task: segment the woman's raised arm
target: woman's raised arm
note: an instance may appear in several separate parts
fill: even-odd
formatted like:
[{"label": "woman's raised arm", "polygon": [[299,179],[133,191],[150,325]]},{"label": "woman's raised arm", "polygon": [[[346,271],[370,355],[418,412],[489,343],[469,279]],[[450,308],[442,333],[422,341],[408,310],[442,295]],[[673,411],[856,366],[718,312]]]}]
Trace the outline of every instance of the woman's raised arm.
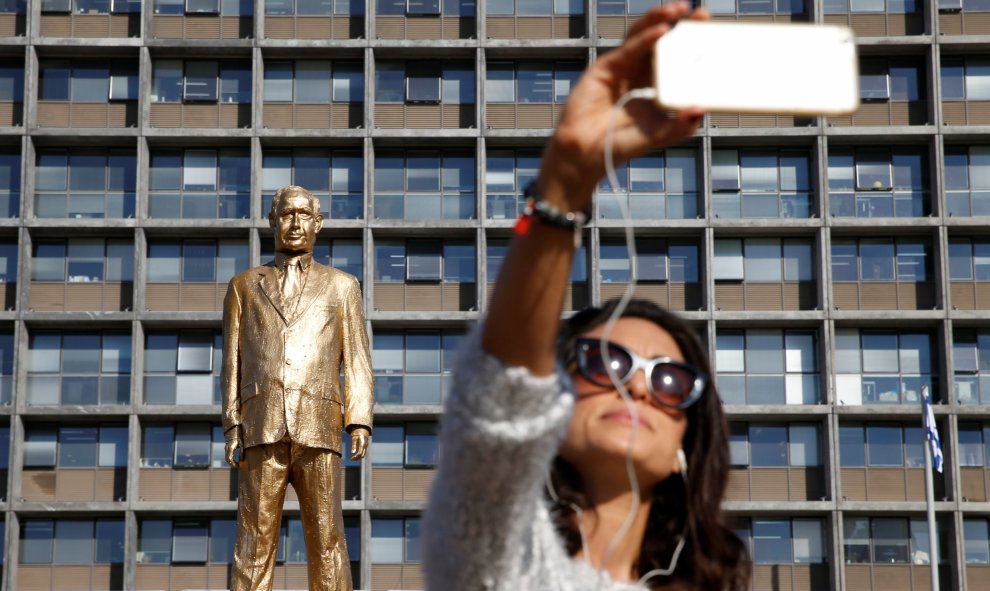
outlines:
[{"label": "woman's raised arm", "polygon": [[[652,49],[656,40],[681,18],[704,19],[708,16],[701,11],[693,11],[686,2],[676,2],[652,9],[632,26],[623,44],[598,59],[586,70],[570,94],[555,133],[546,147],[535,188],[537,195],[561,212],[590,211],[593,189],[605,173],[605,137],[612,108],[628,90],[652,86]],[[534,219],[525,233],[519,232],[512,242],[498,277],[481,344],[485,350],[508,365],[527,367],[534,375],[549,375],[554,369],[554,345],[574,253],[574,235]],[[668,116],[651,101],[639,100],[627,104],[616,118],[613,151],[616,165],[653,149],[658,149],[686,139],[694,133],[703,117],[698,109],[683,110],[675,116]]]}]

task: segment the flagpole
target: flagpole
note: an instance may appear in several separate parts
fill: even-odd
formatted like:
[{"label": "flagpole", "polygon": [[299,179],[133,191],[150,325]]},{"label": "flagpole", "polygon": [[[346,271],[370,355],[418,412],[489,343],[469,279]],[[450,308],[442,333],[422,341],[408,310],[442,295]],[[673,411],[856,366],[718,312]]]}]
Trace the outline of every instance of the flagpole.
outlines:
[{"label": "flagpole", "polygon": [[930,564],[931,586],[931,591],[939,591],[938,560],[938,541],[936,533],[936,526],[934,500],[934,487],[932,471],[932,461],[927,424],[927,410],[924,402],[928,400],[929,392],[927,386],[922,386],[922,418],[923,426],[922,433],[923,439],[922,446],[924,451],[925,471],[925,486],[928,530],[930,545],[930,553],[929,560]]},{"label": "flagpole", "polygon": [[[938,563],[937,559],[938,551],[934,502],[934,487],[933,482],[931,453],[927,441],[923,441],[925,465],[925,485],[928,529],[930,544],[930,554],[929,559],[930,563],[931,587],[932,591],[939,591]],[[923,432],[923,437],[927,440],[927,434]]]}]

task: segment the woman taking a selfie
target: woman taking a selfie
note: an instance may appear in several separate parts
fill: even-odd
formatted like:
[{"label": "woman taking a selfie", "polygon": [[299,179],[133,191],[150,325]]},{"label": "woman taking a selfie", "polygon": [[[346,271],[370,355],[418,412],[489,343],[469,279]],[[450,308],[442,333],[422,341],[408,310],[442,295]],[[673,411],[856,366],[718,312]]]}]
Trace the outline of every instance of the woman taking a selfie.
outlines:
[{"label": "woman taking a selfie", "polygon": [[[749,584],[745,548],[726,525],[720,506],[728,468],[727,428],[704,349],[685,322],[649,302],[634,301],[602,338],[615,304],[580,312],[561,325],[560,318],[575,248],[573,213],[589,211],[594,188],[604,175],[605,137],[611,109],[627,90],[651,86],[651,50],[656,40],[680,18],[706,18],[680,2],[651,10],[632,27],[625,42],[590,65],[572,92],[556,131],[546,148],[529,215],[522,219],[500,273],[488,317],[463,346],[443,420],[441,439],[442,456],[423,526],[424,566],[428,589],[436,591],[497,590],[582,590],[683,589],[742,590]],[[649,101],[632,101],[617,116],[613,149],[617,163],[691,137],[703,115],[692,109],[668,117]],[[632,406],[622,397],[613,377],[627,390]]]}]

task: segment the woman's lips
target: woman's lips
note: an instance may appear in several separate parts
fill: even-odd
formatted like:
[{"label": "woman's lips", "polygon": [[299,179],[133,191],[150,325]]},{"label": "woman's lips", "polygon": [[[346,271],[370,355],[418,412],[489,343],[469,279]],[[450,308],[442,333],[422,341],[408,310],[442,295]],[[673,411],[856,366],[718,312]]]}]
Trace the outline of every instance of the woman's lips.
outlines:
[{"label": "woman's lips", "polygon": [[[631,413],[627,410],[621,410],[617,411],[613,411],[605,414],[602,418],[606,420],[632,425],[633,423],[633,419]],[[646,429],[652,431],[652,427],[645,421],[641,417],[637,417],[637,424]]]}]

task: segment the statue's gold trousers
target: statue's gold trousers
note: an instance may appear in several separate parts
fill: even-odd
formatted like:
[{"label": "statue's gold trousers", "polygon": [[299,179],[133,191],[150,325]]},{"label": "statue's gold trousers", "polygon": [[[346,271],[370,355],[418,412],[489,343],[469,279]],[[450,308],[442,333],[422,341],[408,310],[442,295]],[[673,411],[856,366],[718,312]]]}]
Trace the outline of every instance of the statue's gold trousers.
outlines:
[{"label": "statue's gold trousers", "polygon": [[238,527],[235,547],[231,591],[267,591],[271,590],[286,487],[291,482],[298,497],[307,553],[309,585],[310,591],[353,591],[341,507],[341,455],[329,450],[293,445],[287,438],[273,444],[259,445],[243,450],[239,468]]}]

